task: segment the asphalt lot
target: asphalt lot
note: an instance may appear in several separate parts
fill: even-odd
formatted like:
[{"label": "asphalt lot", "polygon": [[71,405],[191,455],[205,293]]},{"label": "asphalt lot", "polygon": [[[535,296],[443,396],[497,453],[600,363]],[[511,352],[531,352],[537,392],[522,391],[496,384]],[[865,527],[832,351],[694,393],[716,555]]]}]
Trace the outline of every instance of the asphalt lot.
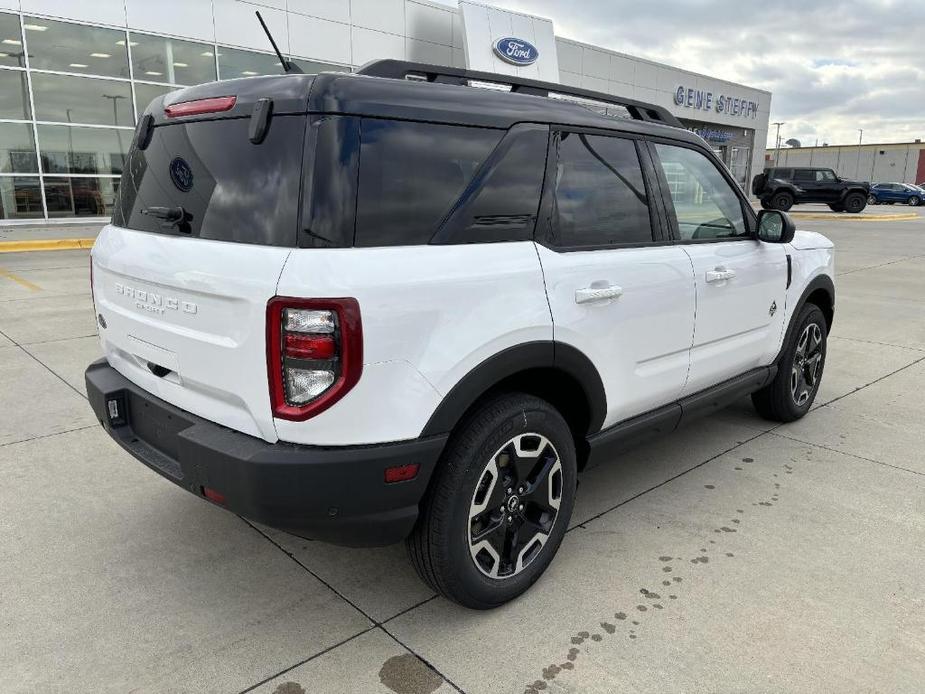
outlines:
[{"label": "asphalt lot", "polygon": [[764,692],[921,692],[925,681],[925,274],[925,215],[913,221],[848,223],[834,213],[797,226],[826,233],[837,243],[837,309],[822,388],[813,411],[800,422],[776,428],[756,416],[747,401],[584,474],[571,530],[547,575],[524,597],[489,614],[469,611],[434,597],[414,576],[401,545],[377,550],[342,549],[255,526],[181,491],[131,459],[100,430],[84,398],[83,368],[98,355],[85,250],[0,255],[0,692],[399,692]]}]

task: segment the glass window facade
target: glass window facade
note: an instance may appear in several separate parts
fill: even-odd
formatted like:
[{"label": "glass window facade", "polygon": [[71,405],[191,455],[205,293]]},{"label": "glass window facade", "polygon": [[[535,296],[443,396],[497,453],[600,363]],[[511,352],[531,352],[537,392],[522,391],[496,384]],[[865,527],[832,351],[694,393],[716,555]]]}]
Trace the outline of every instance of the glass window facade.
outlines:
[{"label": "glass window facade", "polygon": [[[110,217],[138,117],[155,97],[182,87],[217,80],[281,72],[276,55],[105,27],[43,18],[0,10],[0,221],[81,216]],[[336,70],[349,71],[347,67],[297,58],[291,58],[307,73]]]}]

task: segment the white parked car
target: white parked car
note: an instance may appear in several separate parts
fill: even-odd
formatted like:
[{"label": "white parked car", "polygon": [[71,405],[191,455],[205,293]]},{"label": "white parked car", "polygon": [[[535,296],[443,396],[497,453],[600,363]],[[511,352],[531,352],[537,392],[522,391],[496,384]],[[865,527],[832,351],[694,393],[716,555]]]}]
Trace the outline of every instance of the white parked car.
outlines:
[{"label": "white parked car", "polygon": [[[833,245],[819,233],[796,232],[785,213],[768,209],[757,214],[711,149],[661,107],[570,88],[565,98],[546,98],[566,87],[448,68],[380,60],[355,74],[288,75],[217,82],[173,92],[152,102],[137,128],[113,218],[93,246],[91,282],[104,355],[85,373],[90,402],[102,425],[123,448],[165,478],[244,517],[308,537],[346,544],[377,545],[407,539],[412,561],[426,583],[453,600],[475,608],[495,607],[525,591],[547,568],[566,532],[580,471],[649,433],[664,433],[750,393],[760,414],[781,422],[805,415],[819,387],[834,310]],[[593,100],[624,106],[627,118],[602,115],[588,105]],[[507,83],[511,91],[468,87],[469,79]]]}]

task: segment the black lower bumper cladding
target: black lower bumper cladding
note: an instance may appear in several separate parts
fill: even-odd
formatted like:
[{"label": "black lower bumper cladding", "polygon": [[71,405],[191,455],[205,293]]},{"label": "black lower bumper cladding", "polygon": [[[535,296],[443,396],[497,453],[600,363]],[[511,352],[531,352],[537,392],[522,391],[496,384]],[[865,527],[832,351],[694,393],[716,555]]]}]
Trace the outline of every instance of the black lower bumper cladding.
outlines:
[{"label": "black lower bumper cladding", "polygon": [[[353,546],[374,546],[396,543],[410,532],[418,516],[418,507],[447,436],[368,446],[321,447],[268,442],[218,425],[162,401],[125,378],[103,359],[89,365],[85,375],[89,401],[100,423],[119,445],[155,472],[202,498],[208,492],[213,501],[246,518],[308,538]],[[420,468],[412,480],[386,484],[384,474],[386,468],[414,463]]]}]

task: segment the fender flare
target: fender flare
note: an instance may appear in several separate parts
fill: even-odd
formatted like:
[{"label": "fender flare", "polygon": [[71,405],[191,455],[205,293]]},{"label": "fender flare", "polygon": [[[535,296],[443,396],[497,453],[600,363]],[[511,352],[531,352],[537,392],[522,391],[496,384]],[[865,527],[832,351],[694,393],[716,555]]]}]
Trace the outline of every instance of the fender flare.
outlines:
[{"label": "fender flare", "polygon": [[591,360],[575,347],[555,341],[536,341],[509,347],[482,361],[453,386],[440,403],[421,432],[421,437],[441,435],[450,432],[474,403],[503,380],[529,370],[539,368],[552,368],[562,371],[577,382],[585,395],[590,415],[588,434],[599,431],[606,415],[606,395],[601,377]]},{"label": "fender flare", "polygon": [[858,186],[854,186],[845,189],[841,193],[839,200],[841,203],[850,193],[858,193],[862,194],[865,198],[865,200],[872,194],[868,191],[864,191],[863,187]]},{"label": "fender flare", "polygon": [[[808,300],[809,296],[818,290],[823,290],[828,294],[832,309],[834,319],[835,297],[835,290],[834,283],[831,277],[824,274],[820,274],[813,278],[804,289],[791,314],[785,335],[779,352],[773,363],[778,363],[791,339],[796,328],[796,320]],[[828,329],[831,330],[831,321],[829,321]]]}]

